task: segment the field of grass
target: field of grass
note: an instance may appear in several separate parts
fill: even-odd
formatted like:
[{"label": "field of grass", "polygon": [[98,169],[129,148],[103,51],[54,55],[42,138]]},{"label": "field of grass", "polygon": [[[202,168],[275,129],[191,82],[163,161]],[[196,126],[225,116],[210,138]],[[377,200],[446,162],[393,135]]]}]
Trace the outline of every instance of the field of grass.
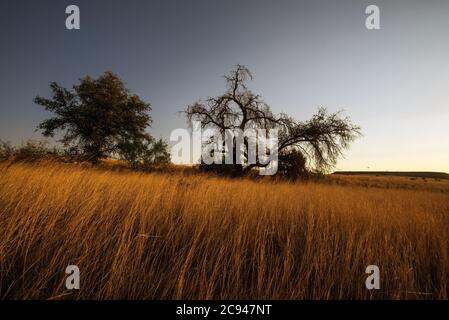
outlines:
[{"label": "field of grass", "polygon": [[[449,194],[444,187],[415,189],[409,188],[364,185],[367,181],[296,183],[231,179],[179,173],[144,173],[85,168],[71,164],[14,164],[2,163],[0,170],[0,299],[168,299],[431,299],[449,299]],[[381,290],[367,290],[365,286],[365,267],[375,264],[379,266],[381,274]],[[81,273],[81,290],[68,291],[65,287],[66,265],[78,265]]]},{"label": "field of grass", "polygon": [[349,186],[367,188],[398,189],[407,190],[439,192],[449,194],[449,180],[446,179],[418,177],[390,176],[356,175],[348,175],[332,174],[324,181],[327,183],[343,186]]}]

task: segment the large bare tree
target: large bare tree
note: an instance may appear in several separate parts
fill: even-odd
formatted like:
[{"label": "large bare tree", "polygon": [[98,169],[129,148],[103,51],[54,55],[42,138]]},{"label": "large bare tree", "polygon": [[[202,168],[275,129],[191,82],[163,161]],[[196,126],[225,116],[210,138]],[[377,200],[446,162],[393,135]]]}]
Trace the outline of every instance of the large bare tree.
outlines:
[{"label": "large bare tree", "polygon": [[[227,88],[225,93],[216,97],[210,97],[204,101],[199,101],[187,107],[185,113],[189,122],[196,120],[200,122],[202,128],[215,128],[223,132],[227,129],[264,129],[268,131],[272,129],[278,129],[278,150],[280,166],[289,175],[296,175],[292,170],[306,171],[311,170],[325,171],[333,167],[338,159],[349,146],[352,141],[360,135],[360,128],[352,123],[348,117],[342,118],[340,112],[329,114],[325,108],[319,108],[317,113],[308,121],[298,121],[283,113],[274,114],[268,104],[262,100],[261,96],[252,92],[246,85],[247,80],[251,80],[252,76],[250,70],[244,66],[238,65],[226,78]],[[234,171],[245,173],[255,167],[261,167],[265,165],[256,160],[256,163],[245,166],[233,164]]]}]

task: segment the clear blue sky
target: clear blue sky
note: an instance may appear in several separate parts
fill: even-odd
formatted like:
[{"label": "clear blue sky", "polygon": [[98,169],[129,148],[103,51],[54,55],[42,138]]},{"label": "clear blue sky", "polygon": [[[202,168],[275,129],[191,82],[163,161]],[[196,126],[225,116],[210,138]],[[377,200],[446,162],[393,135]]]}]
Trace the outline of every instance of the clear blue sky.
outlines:
[{"label": "clear blue sky", "polygon": [[[32,103],[34,95],[49,95],[48,83],[52,80],[69,87],[84,75],[98,76],[106,70],[112,70],[122,78],[130,89],[152,104],[154,124],[150,131],[154,136],[167,138],[172,129],[186,126],[185,121],[177,112],[198,99],[222,93],[224,86],[223,76],[237,64],[245,64],[251,69],[255,78],[249,87],[262,95],[275,112],[285,112],[298,119],[307,119],[322,105],[333,111],[341,109],[362,127],[364,137],[358,140],[336,168],[347,170],[427,170],[449,172],[449,0],[416,1],[412,0],[333,0],[287,1],[237,0],[83,1],[42,0],[38,1],[6,0],[0,3],[0,37],[1,41],[0,72],[0,138],[18,144],[28,139],[41,137],[34,130],[38,123],[49,115]],[[65,7],[70,4],[79,5],[81,12],[81,31],[65,30]],[[381,30],[370,31],[365,28],[365,7],[370,4],[379,5],[381,12]]]}]

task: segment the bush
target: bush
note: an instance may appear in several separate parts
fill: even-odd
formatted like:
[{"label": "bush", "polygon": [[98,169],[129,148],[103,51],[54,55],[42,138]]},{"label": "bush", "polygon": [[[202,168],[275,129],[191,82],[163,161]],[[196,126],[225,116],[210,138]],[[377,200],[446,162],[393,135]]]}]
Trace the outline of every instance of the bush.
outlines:
[{"label": "bush", "polygon": [[307,168],[307,160],[303,154],[299,151],[293,148],[292,150],[281,152],[278,157],[279,161],[279,165],[278,174],[288,179],[294,180],[301,179],[307,180],[311,176]]},{"label": "bush", "polygon": [[17,161],[34,161],[45,158],[48,153],[47,145],[45,142],[29,140],[15,151],[14,158]]},{"label": "bush", "polygon": [[143,169],[149,169],[168,165],[170,162],[170,154],[168,150],[168,146],[166,142],[161,139],[159,139],[146,147],[141,157],[142,160],[141,165]]},{"label": "bush", "polygon": [[0,141],[0,161],[4,161],[9,159],[13,157],[14,153],[14,147],[9,143],[11,142],[5,142],[1,140]]},{"label": "bush", "polygon": [[155,140],[151,138],[143,141],[127,142],[119,145],[119,154],[120,158],[128,162],[132,168],[136,169],[149,170],[166,165],[170,163],[170,155],[167,144],[163,139]]},{"label": "bush", "polygon": [[3,161],[7,160],[11,160],[15,162],[22,161],[31,162],[41,160],[57,159],[61,159],[62,157],[61,153],[55,148],[49,148],[47,142],[43,141],[39,141],[29,140],[25,143],[18,147],[11,146],[11,143],[2,141],[0,139],[0,160]]}]

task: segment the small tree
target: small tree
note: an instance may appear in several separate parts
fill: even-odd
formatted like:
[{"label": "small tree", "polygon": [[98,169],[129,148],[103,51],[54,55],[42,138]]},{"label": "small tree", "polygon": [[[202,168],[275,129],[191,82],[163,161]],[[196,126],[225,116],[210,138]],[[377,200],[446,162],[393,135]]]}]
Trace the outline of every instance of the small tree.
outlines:
[{"label": "small tree", "polygon": [[285,151],[285,150],[278,155],[278,162],[279,160],[278,168],[278,172],[283,175],[291,179],[295,180],[300,178],[305,179],[309,179],[309,172],[307,169],[307,159],[300,151],[296,149],[291,149],[293,150]]},{"label": "small tree", "polygon": [[146,139],[142,142],[134,143],[136,142],[131,142],[125,143],[120,146],[122,157],[130,163],[132,167],[136,168],[140,167],[144,169],[149,169],[155,166],[161,165],[165,165],[170,163],[170,154],[168,151],[168,145],[163,139],[155,140],[152,138],[150,139]]},{"label": "small tree", "polygon": [[[216,97],[209,97],[205,102],[199,101],[187,107],[185,111],[189,122],[193,120],[200,121],[202,128],[214,128],[223,132],[227,129],[265,129],[267,133],[272,129],[278,129],[278,145],[279,163],[281,171],[291,176],[298,174],[303,175],[307,168],[315,170],[324,171],[332,167],[343,152],[360,133],[360,128],[352,123],[349,118],[341,118],[339,113],[328,113],[325,108],[319,108],[318,112],[309,120],[304,122],[297,121],[285,114],[275,115],[268,104],[261,99],[260,95],[254,94],[246,85],[246,81],[253,78],[250,72],[245,66],[238,65],[226,78],[227,88],[225,93]],[[242,174],[256,167],[264,167],[263,163],[257,162],[245,167],[234,162],[233,171]],[[300,173],[293,173],[293,168],[298,169]]]},{"label": "small tree", "polygon": [[118,155],[134,164],[138,163],[140,158],[147,150],[154,140],[145,130],[150,125],[152,120],[149,114],[151,110],[150,104],[145,102],[125,88],[124,84],[113,72],[106,72],[96,80],[88,76],[80,80],[78,85],[73,86],[73,90],[69,90],[60,86],[55,82],[51,82],[52,98],[48,99],[38,96],[34,99],[35,103],[41,105],[47,110],[52,112],[55,116],[42,122],[38,127],[42,131],[44,136],[54,136],[57,130],[63,132],[61,140],[69,153],[79,155],[82,159],[95,163],[108,156]]}]

